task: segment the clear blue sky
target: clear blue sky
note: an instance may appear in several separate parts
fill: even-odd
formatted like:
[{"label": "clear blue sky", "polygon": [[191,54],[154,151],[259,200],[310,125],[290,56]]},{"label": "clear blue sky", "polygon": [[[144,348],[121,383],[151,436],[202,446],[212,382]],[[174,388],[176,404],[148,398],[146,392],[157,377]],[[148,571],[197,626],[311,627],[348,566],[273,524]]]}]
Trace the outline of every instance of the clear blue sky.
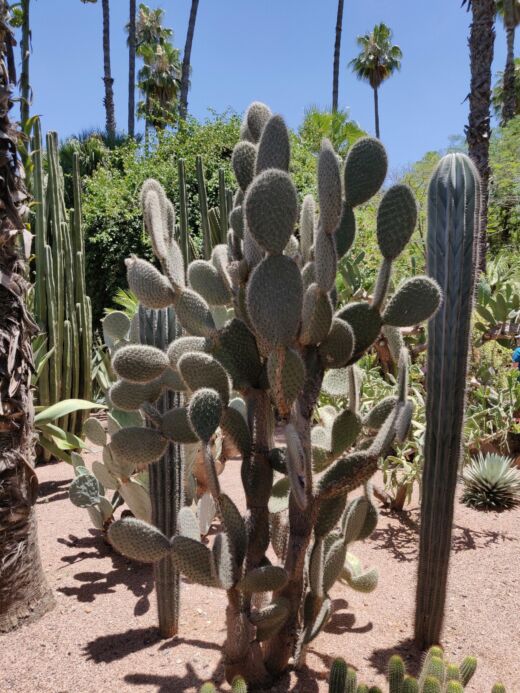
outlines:
[{"label": "clear blue sky", "polygon": [[[192,57],[192,86],[189,97],[189,110],[197,117],[207,117],[209,107],[221,112],[230,107],[241,113],[253,99],[265,101],[274,111],[282,113],[292,128],[301,122],[305,108],[313,103],[326,108],[331,102],[332,62],[337,0],[200,0]],[[382,86],[380,93],[381,135],[389,151],[392,169],[417,160],[428,150],[446,147],[450,135],[463,133],[468,111],[464,101],[469,89],[469,60],[467,46],[470,16],[457,0],[345,0],[340,77],[340,107],[348,107],[352,116],[363,128],[373,131],[373,100],[369,86],[356,80],[346,64],[357,53],[356,38],[382,20],[391,27],[404,55],[402,70]],[[44,128],[57,130],[62,138],[87,128],[104,126],[102,67],[102,4],[84,4],[78,0],[31,0],[33,48],[30,79],[34,92],[33,112],[41,114]],[[126,129],[128,59],[124,26],[128,18],[128,0],[111,0],[111,47],[118,129]],[[173,29],[175,46],[183,49],[191,0],[150,0],[147,4],[165,9],[165,24]],[[497,24],[494,71],[502,69],[505,61],[505,40],[500,20]]]}]

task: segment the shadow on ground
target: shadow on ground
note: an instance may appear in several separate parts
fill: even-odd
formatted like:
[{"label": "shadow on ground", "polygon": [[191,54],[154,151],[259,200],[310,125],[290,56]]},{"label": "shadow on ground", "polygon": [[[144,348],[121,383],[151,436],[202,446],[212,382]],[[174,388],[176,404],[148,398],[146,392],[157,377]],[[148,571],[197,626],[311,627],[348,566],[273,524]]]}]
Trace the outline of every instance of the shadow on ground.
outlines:
[{"label": "shadow on ground", "polygon": [[[423,653],[416,645],[412,637],[401,640],[391,647],[373,650],[369,658],[371,665],[380,673],[386,675],[388,670],[388,662],[392,655],[399,654],[403,659],[406,666],[406,670],[409,675],[418,676],[421,666]],[[370,682],[366,682],[370,687]]]},{"label": "shadow on ground", "polygon": [[68,497],[68,487],[71,481],[70,479],[63,479],[59,480],[53,480],[41,482],[38,487],[38,497],[37,504],[47,503],[62,500]]}]

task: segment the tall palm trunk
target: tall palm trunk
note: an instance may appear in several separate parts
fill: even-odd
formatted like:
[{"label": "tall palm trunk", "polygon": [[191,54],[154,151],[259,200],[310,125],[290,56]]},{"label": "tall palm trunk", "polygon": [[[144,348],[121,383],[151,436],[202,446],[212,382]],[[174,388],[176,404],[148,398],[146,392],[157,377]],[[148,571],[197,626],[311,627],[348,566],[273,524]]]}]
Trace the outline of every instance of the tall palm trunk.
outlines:
[{"label": "tall palm trunk", "polygon": [[136,0],[130,0],[129,15],[129,36],[128,40],[129,52],[129,71],[128,94],[128,133],[130,137],[134,137],[135,127],[135,77],[136,55]]},{"label": "tall palm trunk", "polygon": [[111,75],[110,52],[110,13],[109,0],[102,0],[103,24],[103,47],[104,69],[104,78],[105,92],[104,103],[106,115],[106,130],[109,135],[114,136],[116,131],[115,111],[114,107],[113,84],[114,81]]},{"label": "tall palm trunk", "polygon": [[7,20],[7,2],[0,0],[0,200],[1,204],[0,217],[0,632],[11,630],[24,620],[38,617],[53,607],[54,601],[44,576],[38,546],[34,505],[39,485],[34,470],[33,402],[30,387],[30,376],[33,368],[31,337],[38,330],[23,304],[29,284],[24,277],[24,264],[20,255],[19,232],[25,227],[19,214],[26,198],[22,167],[17,155],[16,147],[18,132],[10,122],[8,114],[11,107],[11,85],[16,79],[6,65],[13,65],[12,50],[14,42]]},{"label": "tall palm trunk", "polygon": [[25,125],[29,118],[30,96],[29,68],[30,60],[30,0],[22,0],[21,6],[23,15],[21,45],[22,67],[20,78],[20,88],[21,94],[20,108],[21,126],[24,131]]},{"label": "tall palm trunk", "polygon": [[376,138],[380,139],[380,134],[379,115],[378,92],[378,87],[373,87],[374,97],[374,108],[375,126],[375,130]]},{"label": "tall palm trunk", "polygon": [[187,117],[188,97],[191,58],[192,45],[194,33],[199,0],[192,0],[188,27],[182,65],[182,69],[179,110],[180,116],[183,120]]},{"label": "tall palm trunk", "polygon": [[502,125],[505,125],[510,120],[515,117],[516,110],[515,79],[514,45],[515,33],[515,23],[513,18],[508,19],[506,14],[506,28],[507,50],[507,57],[503,80],[503,97],[502,120]]},{"label": "tall palm trunk", "polygon": [[336,24],[334,52],[333,73],[332,107],[332,111],[335,112],[338,110],[339,76],[339,75],[341,40],[344,0],[338,0],[337,20]]},{"label": "tall palm trunk", "polygon": [[491,134],[490,117],[492,63],[493,59],[495,32],[494,25],[496,13],[495,0],[471,0],[472,21],[469,40],[471,75],[471,84],[469,98],[469,114],[466,135],[469,155],[475,164],[481,177],[481,213],[479,229],[479,271],[484,272],[486,268],[488,204],[489,184],[489,143]]}]

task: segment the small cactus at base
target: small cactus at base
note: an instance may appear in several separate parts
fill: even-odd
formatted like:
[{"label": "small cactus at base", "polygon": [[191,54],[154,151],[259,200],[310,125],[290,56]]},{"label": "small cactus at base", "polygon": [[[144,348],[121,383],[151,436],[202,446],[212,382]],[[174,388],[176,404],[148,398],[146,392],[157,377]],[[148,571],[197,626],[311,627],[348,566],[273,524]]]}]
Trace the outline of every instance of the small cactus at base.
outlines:
[{"label": "small cactus at base", "polygon": [[207,682],[203,684],[199,690],[199,693],[216,693],[216,689],[215,685],[211,682]]},{"label": "small cactus at base", "polygon": [[233,693],[247,693],[247,685],[243,677],[237,675],[233,680],[231,685]]}]

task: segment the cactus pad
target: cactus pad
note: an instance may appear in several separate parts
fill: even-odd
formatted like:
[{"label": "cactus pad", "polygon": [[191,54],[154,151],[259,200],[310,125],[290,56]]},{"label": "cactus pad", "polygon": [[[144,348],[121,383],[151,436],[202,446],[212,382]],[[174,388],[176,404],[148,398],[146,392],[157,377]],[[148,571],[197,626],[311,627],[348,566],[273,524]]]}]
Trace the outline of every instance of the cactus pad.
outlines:
[{"label": "cactus pad", "polygon": [[201,441],[208,442],[215,431],[219,424],[222,413],[222,402],[218,392],[209,388],[200,388],[193,396],[189,404],[188,415],[191,427]]},{"label": "cactus pad", "polygon": [[372,408],[365,418],[363,422],[366,427],[371,429],[378,430],[383,424],[394,409],[397,403],[397,397],[393,395],[390,395],[378,401],[376,405]]},{"label": "cactus pad", "polygon": [[387,173],[388,163],[386,152],[380,140],[368,137],[359,139],[349,150],[345,164],[344,175],[345,201],[351,207],[355,207],[369,200],[379,189],[383,183]]},{"label": "cactus pad", "polygon": [[239,590],[246,593],[275,591],[281,589],[287,583],[288,577],[287,573],[282,567],[274,566],[262,566],[248,572],[236,586]]},{"label": "cactus pad", "polygon": [[334,456],[338,456],[353,445],[361,429],[361,420],[359,416],[348,409],[345,409],[334,419],[331,432],[331,442],[332,452]]},{"label": "cactus pad", "polygon": [[410,239],[417,221],[417,205],[414,195],[408,186],[401,184],[390,187],[383,197],[379,206],[377,216],[377,236],[379,247],[384,258],[388,260],[393,260],[402,252]]},{"label": "cactus pad", "polygon": [[145,522],[132,518],[123,518],[112,523],[108,531],[108,539],[120,553],[132,559],[145,563],[152,563],[158,561],[170,553],[170,544],[168,538],[157,528]]},{"label": "cactus pad", "polygon": [[216,390],[219,394],[224,406],[228,405],[230,394],[230,385],[227,373],[221,364],[214,358],[210,355],[202,352],[188,352],[183,355],[178,362],[177,366],[182,378],[189,389],[193,392],[203,387],[208,387]]},{"label": "cactus pad", "polygon": [[220,532],[215,538],[212,552],[220,585],[223,589],[228,590],[232,588],[236,580],[237,567],[233,555],[233,550],[228,535],[224,532]]},{"label": "cactus pad", "polygon": [[270,109],[264,104],[260,102],[253,102],[248,108],[245,117],[245,122],[247,125],[247,129],[251,136],[253,142],[258,142],[262,133],[263,129],[270,118],[272,114]]},{"label": "cactus pad", "polygon": [[370,478],[377,468],[377,461],[365,451],[358,451],[350,454],[334,463],[324,474],[319,482],[319,492],[323,499],[345,494],[357,487]]},{"label": "cactus pad", "polygon": [[248,229],[259,246],[271,254],[281,254],[290,238],[297,218],[297,211],[298,207],[296,189],[289,175],[285,172],[273,169],[269,169],[257,176],[249,189],[245,199],[245,207]]},{"label": "cactus pad", "polygon": [[300,272],[293,260],[284,255],[267,257],[256,267],[252,274],[247,287],[247,305],[250,318],[256,331],[272,346],[290,345],[296,336],[300,321],[303,299],[303,290]]},{"label": "cactus pad", "polygon": [[305,377],[305,366],[299,354],[294,349],[279,349],[271,351],[267,363],[267,368],[269,383],[272,395],[282,416],[289,414],[291,406],[303,388]]},{"label": "cactus pad", "polygon": [[151,428],[135,427],[129,427],[116,432],[112,438],[109,446],[111,454],[116,463],[120,461],[126,464],[131,464],[135,466],[148,464],[160,458],[164,453],[168,441],[157,431]]},{"label": "cactus pad", "polygon": [[215,330],[215,324],[210,310],[208,305],[204,299],[196,293],[186,288],[176,297],[175,304],[176,315],[180,323],[189,334],[195,336],[208,337],[214,334]]},{"label": "cactus pad", "polygon": [[345,321],[349,324],[353,331],[355,344],[354,351],[351,361],[357,360],[376,340],[381,330],[382,324],[381,318],[378,311],[373,308],[366,302],[359,302],[355,303],[351,303],[337,313],[337,317]]},{"label": "cactus pad", "polygon": [[330,331],[327,337],[321,344],[319,348],[319,352],[324,366],[330,368],[340,368],[346,365],[352,357],[354,346],[354,333],[349,324],[338,318],[333,318]]},{"label": "cactus pad", "polygon": [[383,321],[387,324],[400,327],[415,326],[432,317],[440,306],[441,294],[438,284],[431,278],[424,276],[417,276],[403,282],[387,305],[383,315]]},{"label": "cactus pad", "polygon": [[130,320],[126,314],[121,311],[113,311],[108,313],[102,321],[103,330],[103,334],[114,340],[120,340],[126,337],[130,329]]},{"label": "cactus pad", "polygon": [[90,507],[100,502],[100,488],[97,478],[93,475],[87,472],[79,475],[72,481],[69,487],[69,497],[73,505],[82,508]]},{"label": "cactus pad", "polygon": [[171,541],[171,549],[172,559],[177,569],[190,580],[194,582],[202,585],[214,587],[219,586],[215,563],[212,553],[204,544],[184,536],[174,536]]},{"label": "cactus pad", "polygon": [[135,294],[141,304],[149,308],[161,309],[167,307],[173,303],[174,297],[174,293],[167,279],[149,262],[133,256],[125,261],[127,268],[127,279],[130,290]]},{"label": "cactus pad", "polygon": [[314,242],[315,212],[315,202],[313,197],[311,194],[307,194],[304,198],[301,209],[299,228],[300,234],[300,245],[304,263],[307,263],[311,258],[311,249]]},{"label": "cactus pad", "polygon": [[93,417],[89,417],[85,422],[83,426],[83,432],[87,439],[96,445],[102,447],[106,445],[107,441],[107,437],[105,429],[99,420]]},{"label": "cactus pad", "polygon": [[248,425],[242,414],[237,410],[231,407],[227,407],[224,411],[220,424],[224,433],[230,437],[242,456],[243,457],[249,457],[251,453],[251,447],[252,445],[251,436]]},{"label": "cactus pad", "polygon": [[354,242],[356,231],[356,221],[353,209],[343,201],[341,215],[339,223],[335,233],[337,254],[338,258],[342,258],[348,251]]},{"label": "cactus pad", "polygon": [[256,148],[252,143],[245,141],[239,141],[235,146],[232,155],[232,164],[235,177],[241,189],[245,192],[253,179],[255,171],[256,152]]},{"label": "cactus pad", "polygon": [[121,378],[133,383],[147,383],[161,376],[170,363],[166,354],[161,350],[153,346],[143,345],[129,345],[121,348],[116,352],[112,360],[112,366],[117,375]]},{"label": "cactus pad", "polygon": [[283,119],[280,115],[273,115],[266,124],[262,132],[258,146],[258,151],[256,161],[256,176],[269,169],[276,169],[284,171],[289,171],[290,153],[290,146],[289,133],[286,125]]},{"label": "cactus pad", "polygon": [[302,313],[302,328],[300,336],[300,341],[303,345],[318,344],[326,338],[329,332],[332,320],[332,305],[329,296],[319,288],[317,284],[314,283],[309,285],[304,294]]},{"label": "cactus pad", "polygon": [[246,527],[242,516],[233,502],[226,494],[221,494],[219,498],[219,509],[222,521],[229,538],[237,565],[241,565],[245,556],[247,545],[247,536]]},{"label": "cactus pad", "polygon": [[266,640],[279,631],[282,626],[285,622],[289,613],[289,602],[281,596],[266,606],[251,614],[250,620],[257,629],[257,640],[260,641]]},{"label": "cactus pad", "polygon": [[316,282],[322,291],[329,292],[334,288],[337,269],[337,256],[334,236],[328,234],[320,227],[316,235],[314,251],[315,258],[314,265],[315,278]]},{"label": "cactus pad", "polygon": [[230,303],[232,296],[229,288],[219,272],[212,263],[202,260],[196,260],[189,264],[188,273],[188,280],[191,288],[204,298],[210,306],[222,306]]}]

